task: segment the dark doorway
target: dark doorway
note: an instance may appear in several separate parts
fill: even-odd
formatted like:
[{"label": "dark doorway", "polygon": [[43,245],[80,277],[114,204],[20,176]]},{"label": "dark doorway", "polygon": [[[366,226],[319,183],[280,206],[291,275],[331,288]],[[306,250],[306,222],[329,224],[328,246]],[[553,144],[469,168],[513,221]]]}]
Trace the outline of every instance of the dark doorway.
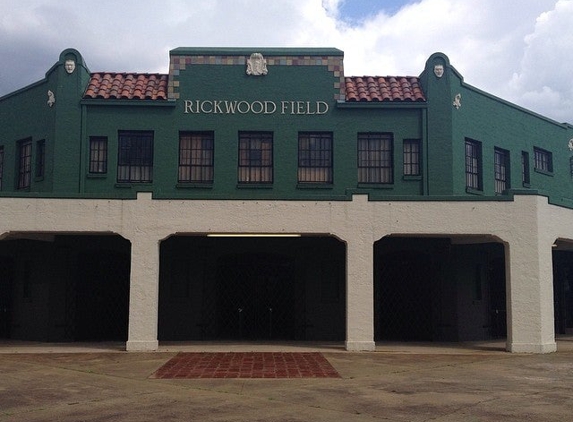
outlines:
[{"label": "dark doorway", "polygon": [[158,335],[159,341],[214,340],[268,340],[343,341],[345,336],[346,297],[345,293],[346,251],[345,244],[332,237],[215,237],[178,235],[169,238],[161,243]]},{"label": "dark doorway", "polygon": [[569,251],[553,251],[553,274],[554,296],[554,308],[555,334],[573,334],[573,252]]},{"label": "dark doorway", "polygon": [[435,273],[430,257],[422,253],[413,251],[398,251],[385,254],[381,256],[376,293],[377,301],[377,338],[385,340],[408,341],[429,341],[433,339],[432,330],[432,301]]},{"label": "dark doorway", "polygon": [[12,259],[4,257],[0,257],[0,338],[10,338],[10,332],[12,313],[12,297],[13,279],[14,263]]},{"label": "dark doorway", "polygon": [[374,286],[375,314],[375,340],[400,341],[478,341],[506,337],[506,285],[504,245],[489,240],[480,243],[478,237],[460,239],[399,237],[388,236],[376,242],[374,248],[375,282]]},{"label": "dark doorway", "polygon": [[277,339],[286,340],[294,338],[295,319],[294,314],[294,264],[293,259],[280,255],[253,253],[224,256],[219,259],[218,268],[217,286],[218,310],[217,314],[219,331],[218,338],[257,340],[262,339]]},{"label": "dark doorway", "polygon": [[76,320],[74,337],[76,341],[127,341],[130,268],[130,259],[129,255],[111,251],[91,251],[78,256],[78,272],[76,284]]},{"label": "dark doorway", "polygon": [[505,338],[507,335],[507,323],[506,300],[506,284],[505,263],[505,259],[500,257],[491,260],[490,262],[488,278],[490,295],[489,300],[490,305],[491,327],[490,334],[492,338]]}]

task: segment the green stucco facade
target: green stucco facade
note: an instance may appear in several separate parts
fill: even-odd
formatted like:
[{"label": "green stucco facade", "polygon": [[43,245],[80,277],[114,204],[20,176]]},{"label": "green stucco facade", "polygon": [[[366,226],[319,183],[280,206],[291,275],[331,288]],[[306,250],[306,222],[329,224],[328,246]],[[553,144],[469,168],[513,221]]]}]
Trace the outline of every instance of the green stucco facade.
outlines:
[{"label": "green stucco facade", "polygon": [[157,350],[160,341],[235,340],[344,341],[347,350],[374,350],[376,341],[463,341],[507,338],[507,351],[544,353],[556,350],[555,335],[573,331],[572,271],[573,127],[536,114],[466,84],[442,52],[431,55],[417,77],[351,77],[344,75],[343,52],[333,48],[282,49],[254,48],[177,48],[170,52],[168,74],[91,73],[78,50],[65,50],[43,80],[0,98],[0,310],[0,338],[48,341],[126,340],[126,350]]},{"label": "green stucco facade", "polygon": [[[426,101],[345,101],[343,52],[336,49],[230,49],[178,48],[170,52],[168,99],[151,100],[83,98],[91,76],[80,53],[73,49],[65,50],[43,80],[0,98],[0,145],[4,151],[1,196],[134,198],[139,191],[152,192],[154,198],[218,199],[349,200],[355,192],[368,194],[370,200],[506,200],[512,198],[512,192],[524,190],[549,197],[550,204],[573,207],[572,155],[567,143],[573,138],[573,126],[555,122],[469,86],[443,53],[432,54],[419,77]],[[184,131],[210,131],[214,138],[214,177],[211,183],[182,183],[178,182],[179,136]],[[118,135],[119,131],[149,131],[153,133],[153,174],[151,183],[118,183]],[[243,131],[273,133],[272,184],[238,184],[238,134]],[[332,183],[300,183],[297,179],[298,157],[298,133],[307,131],[332,133]],[[370,132],[392,134],[392,183],[360,183],[357,174],[357,134]],[[45,163],[42,176],[36,178],[33,168],[30,186],[18,190],[18,142],[32,140],[32,167],[37,163],[37,141],[45,140]],[[468,189],[466,185],[465,138],[481,143],[482,189]],[[107,172],[92,175],[89,170],[89,137],[105,137],[107,141]],[[494,192],[494,147],[509,151],[508,190],[501,194]],[[403,140],[420,140],[420,174],[403,175]],[[245,71],[248,58],[253,51],[260,52],[267,62],[268,74],[253,76]],[[536,171],[534,148],[541,148],[552,155],[552,171]],[[529,154],[530,183],[522,184],[522,151]],[[73,73],[65,72],[65,61],[70,58],[77,63]],[[433,71],[436,64],[444,65],[444,75],[438,78]],[[48,90],[54,94],[55,102],[50,107]]]}]

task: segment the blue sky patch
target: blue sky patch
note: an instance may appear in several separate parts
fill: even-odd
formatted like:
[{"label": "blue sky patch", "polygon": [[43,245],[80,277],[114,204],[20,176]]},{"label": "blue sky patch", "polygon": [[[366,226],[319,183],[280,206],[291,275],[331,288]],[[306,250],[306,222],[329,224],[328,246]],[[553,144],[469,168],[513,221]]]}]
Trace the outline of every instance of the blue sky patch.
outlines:
[{"label": "blue sky patch", "polygon": [[399,11],[404,5],[415,3],[416,0],[343,0],[339,7],[340,18],[346,22],[351,23],[356,23],[361,22],[368,18],[377,14],[382,11],[389,15],[393,15]]}]

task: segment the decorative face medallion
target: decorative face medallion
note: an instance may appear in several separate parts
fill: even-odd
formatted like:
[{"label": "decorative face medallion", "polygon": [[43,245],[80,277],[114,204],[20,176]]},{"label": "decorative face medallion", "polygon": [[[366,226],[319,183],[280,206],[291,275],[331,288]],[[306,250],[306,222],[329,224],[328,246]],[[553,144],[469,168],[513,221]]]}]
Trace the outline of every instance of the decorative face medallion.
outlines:
[{"label": "decorative face medallion", "polygon": [[247,69],[246,71],[247,75],[259,76],[260,75],[265,75],[269,72],[266,65],[266,61],[261,53],[253,53],[247,61]]},{"label": "decorative face medallion", "polygon": [[444,67],[442,64],[438,64],[434,66],[434,73],[436,76],[436,77],[440,78],[443,76],[444,72]]},{"label": "decorative face medallion", "polygon": [[75,64],[74,60],[69,59],[65,61],[65,68],[67,73],[70,74],[74,72],[75,68]]}]

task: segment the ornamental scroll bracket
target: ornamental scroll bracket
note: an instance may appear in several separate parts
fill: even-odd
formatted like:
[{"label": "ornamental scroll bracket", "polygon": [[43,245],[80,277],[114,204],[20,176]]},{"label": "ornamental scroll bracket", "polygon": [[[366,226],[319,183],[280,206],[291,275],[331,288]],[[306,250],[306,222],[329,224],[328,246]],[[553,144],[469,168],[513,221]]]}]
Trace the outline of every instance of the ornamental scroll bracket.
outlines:
[{"label": "ornamental scroll bracket", "polygon": [[47,105],[50,107],[52,107],[55,103],[56,102],[54,93],[50,90],[48,90],[47,93],[48,100],[47,101]]},{"label": "ornamental scroll bracket", "polygon": [[456,94],[453,102],[453,106],[457,109],[458,109],[462,106],[461,101],[461,93],[457,93],[459,94]]}]

